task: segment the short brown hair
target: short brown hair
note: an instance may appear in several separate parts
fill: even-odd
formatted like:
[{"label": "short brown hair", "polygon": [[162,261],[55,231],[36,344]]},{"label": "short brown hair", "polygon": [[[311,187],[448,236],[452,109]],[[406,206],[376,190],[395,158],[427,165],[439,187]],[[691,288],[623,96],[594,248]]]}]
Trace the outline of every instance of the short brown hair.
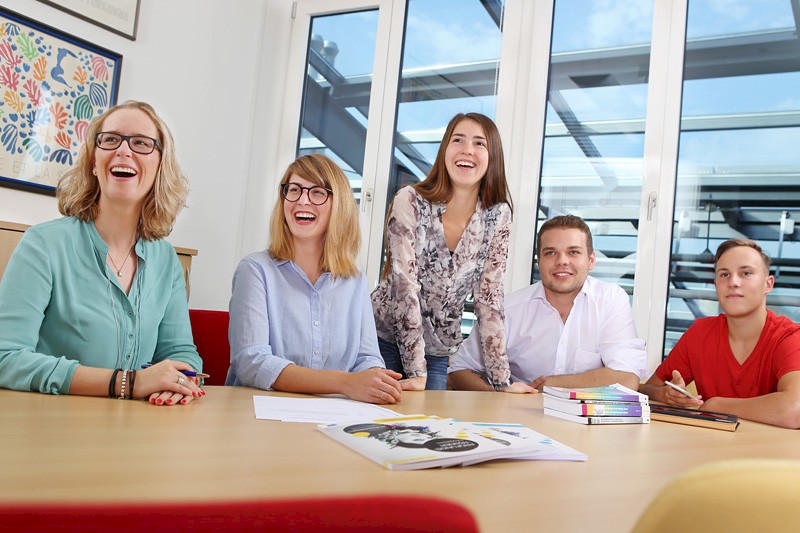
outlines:
[{"label": "short brown hair", "polygon": [[756,241],[749,239],[729,239],[718,246],[714,259],[714,265],[715,271],[719,261],[724,253],[733,248],[740,247],[748,247],[757,251],[761,257],[767,271],[769,273],[771,262],[770,257],[763,251],[761,247]]},{"label": "short brown hair", "polygon": [[137,109],[147,114],[154,124],[158,132],[158,140],[161,148],[159,166],[154,184],[145,198],[139,222],[139,237],[148,240],[158,240],[170,234],[176,217],[185,204],[189,189],[188,182],[177,161],[173,138],[168,127],[150,104],[130,100],[112,107],[92,121],[86,131],[84,144],[81,148],[75,166],[60,178],[56,191],[59,212],[66,216],[72,216],[85,222],[96,219],[99,207],[100,189],[97,177],[93,175],[94,157],[96,147],[95,136],[101,129],[106,118],[117,110],[124,109]]},{"label": "short brown hair", "polygon": [[[361,240],[357,206],[348,180],[339,166],[324,154],[309,154],[299,157],[288,166],[281,180],[280,185],[287,183],[294,174],[315,184],[330,189],[333,193],[328,201],[333,202],[320,265],[323,271],[330,272],[333,276],[352,277],[360,273],[355,263]],[[273,209],[270,227],[270,243],[268,251],[273,258],[281,260],[294,260],[293,239],[284,215],[284,198],[280,194]]]},{"label": "short brown hair", "polygon": [[582,218],[574,215],[561,215],[552,218],[544,222],[540,228],[538,233],[537,252],[541,254],[541,237],[546,231],[554,229],[577,229],[582,231],[586,235],[587,253],[590,254],[594,252],[592,235],[589,227]]}]

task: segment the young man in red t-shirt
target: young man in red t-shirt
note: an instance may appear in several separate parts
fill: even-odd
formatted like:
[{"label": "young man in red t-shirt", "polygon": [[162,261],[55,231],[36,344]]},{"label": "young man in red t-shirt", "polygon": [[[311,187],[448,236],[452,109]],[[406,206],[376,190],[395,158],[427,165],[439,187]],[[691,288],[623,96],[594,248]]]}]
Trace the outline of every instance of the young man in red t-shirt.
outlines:
[{"label": "young man in red t-shirt", "polygon": [[[800,326],[766,308],[766,295],[773,289],[774,277],[769,274],[770,260],[754,240],[734,239],[720,244],[715,257],[715,286],[718,299],[724,313],[718,316],[697,319],[682,337],[641,390],[655,401],[685,407],[701,407],[706,410],[736,414],[742,418],[790,428],[800,428]],[[700,399],[690,398],[664,384],[667,379],[681,388],[694,380]]]}]

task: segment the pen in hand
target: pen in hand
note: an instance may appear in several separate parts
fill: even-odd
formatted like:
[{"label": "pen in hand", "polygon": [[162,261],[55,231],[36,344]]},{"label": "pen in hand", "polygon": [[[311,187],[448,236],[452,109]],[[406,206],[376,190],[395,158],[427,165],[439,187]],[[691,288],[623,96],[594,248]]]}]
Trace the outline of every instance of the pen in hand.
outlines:
[{"label": "pen in hand", "polygon": [[[194,370],[180,370],[181,373],[189,377],[194,377],[206,379],[210,377],[210,375],[205,373],[193,371]],[[153,363],[144,363],[141,368],[145,369],[153,366]]]}]

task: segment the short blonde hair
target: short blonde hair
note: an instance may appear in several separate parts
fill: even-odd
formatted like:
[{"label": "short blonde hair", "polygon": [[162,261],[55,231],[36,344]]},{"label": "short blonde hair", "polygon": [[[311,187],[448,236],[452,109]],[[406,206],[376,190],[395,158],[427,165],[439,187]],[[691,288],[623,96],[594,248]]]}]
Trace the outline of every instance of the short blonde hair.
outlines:
[{"label": "short blonde hair", "polygon": [[96,146],[95,136],[101,129],[106,118],[117,110],[124,109],[135,109],[144,112],[153,122],[158,132],[158,140],[161,148],[159,169],[153,186],[145,198],[139,222],[139,237],[148,240],[157,240],[169,235],[179,212],[185,205],[188,192],[188,181],[177,162],[173,138],[168,127],[148,103],[134,101],[127,101],[109,109],[90,123],[85,134],[85,142],[80,150],[76,165],[59,180],[56,192],[59,212],[66,216],[73,216],[85,222],[96,219],[99,207],[100,189],[98,179],[93,175],[94,157]]},{"label": "short blonde hair", "polygon": [[[348,180],[341,169],[329,158],[322,154],[311,154],[301,156],[288,166],[279,185],[287,184],[293,174],[318,185],[334,191],[328,201],[333,202],[320,266],[322,270],[338,277],[352,277],[360,273],[355,263],[361,240],[357,206]],[[280,194],[273,210],[270,227],[270,244],[267,252],[274,258],[280,260],[294,260],[293,238],[284,215],[284,198]]]}]

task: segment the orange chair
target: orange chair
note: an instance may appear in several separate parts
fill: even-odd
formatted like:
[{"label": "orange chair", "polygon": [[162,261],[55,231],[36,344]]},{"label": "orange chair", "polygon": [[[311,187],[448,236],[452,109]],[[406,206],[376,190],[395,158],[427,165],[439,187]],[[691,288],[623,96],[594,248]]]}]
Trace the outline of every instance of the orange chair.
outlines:
[{"label": "orange chair", "polygon": [[386,532],[431,532],[476,533],[478,529],[476,522],[469,510],[459,504],[432,497],[394,496],[277,500],[225,503],[221,502],[176,504],[31,504],[12,506],[0,505],[0,530],[13,532],[32,531],[43,533],[59,532],[168,533],[190,532],[195,533],[248,533],[281,532],[362,533],[375,531]]},{"label": "orange chair", "polygon": [[211,376],[205,380],[205,385],[224,385],[230,362],[230,350],[228,338],[229,315],[227,311],[189,309],[189,313],[194,342],[203,361],[203,371]]}]

